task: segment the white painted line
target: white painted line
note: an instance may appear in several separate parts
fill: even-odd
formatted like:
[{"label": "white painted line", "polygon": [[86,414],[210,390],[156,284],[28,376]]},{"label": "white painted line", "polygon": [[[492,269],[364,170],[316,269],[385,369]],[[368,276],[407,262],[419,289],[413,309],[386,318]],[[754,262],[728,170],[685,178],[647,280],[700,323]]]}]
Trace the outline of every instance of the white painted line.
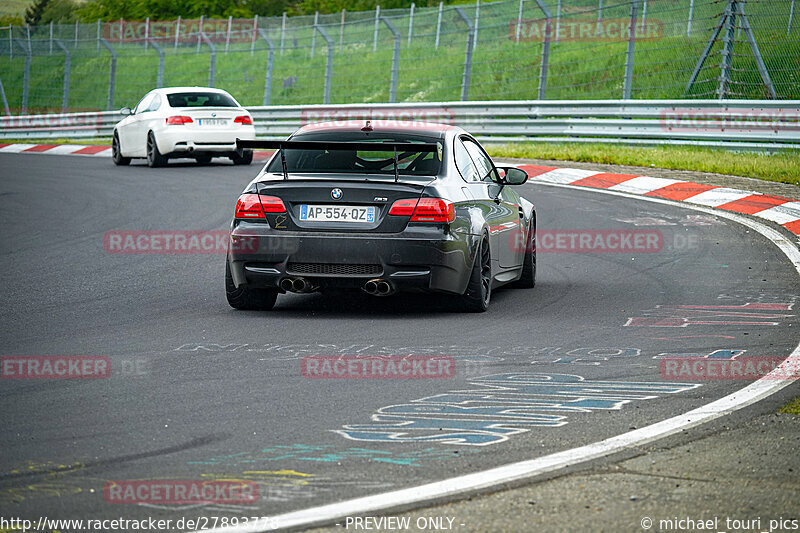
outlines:
[{"label": "white painted line", "polygon": [[539,175],[534,178],[538,181],[542,181],[551,183],[568,184],[590,176],[602,173],[603,172],[578,169],[564,168],[560,168]]},{"label": "white painted line", "polygon": [[30,148],[37,146],[39,145],[34,144],[30,144],[17,143],[1,148],[0,147],[0,152],[5,153],[18,153]]},{"label": "white painted line", "polygon": [[644,176],[640,176],[618,184],[608,188],[610,190],[614,190],[639,194],[645,194],[664,187],[677,183],[682,183],[682,180],[669,179]]},{"label": "white painted line", "polygon": [[795,201],[793,202],[789,202],[755,213],[756,216],[781,224],[792,222],[800,218],[800,202]]},{"label": "white painted line", "polygon": [[716,207],[723,204],[753,195],[753,191],[746,191],[730,188],[721,187],[705,191],[684,200],[685,202],[712,207]]},{"label": "white painted line", "polygon": [[[795,381],[784,378],[794,368],[785,361],[772,372],[759,380],[735,392],[701,407],[657,423],[588,445],[538,458],[514,463],[491,469],[418,486],[297,511],[271,517],[267,525],[230,527],[199,531],[193,533],[236,533],[257,532],[296,527],[306,527],[328,523],[346,517],[418,504],[488,488],[556,471],[647,444],[732,413],[780,391]],[[800,251],[780,233],[762,223],[734,213],[689,205],[671,200],[641,196],[630,193],[544,182],[544,185],[608,194],[695,210],[737,222],[765,236],[783,252],[800,276]],[[786,359],[800,358],[800,344]]]}]

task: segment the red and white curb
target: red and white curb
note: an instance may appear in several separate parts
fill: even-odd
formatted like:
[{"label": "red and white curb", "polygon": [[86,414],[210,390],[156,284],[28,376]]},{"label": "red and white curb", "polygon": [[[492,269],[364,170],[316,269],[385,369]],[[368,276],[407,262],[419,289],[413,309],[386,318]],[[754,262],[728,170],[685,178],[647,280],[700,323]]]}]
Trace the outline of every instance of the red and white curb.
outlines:
[{"label": "red and white curb", "polygon": [[519,165],[534,181],[602,189],[636,194],[649,197],[685,202],[701,206],[755,216],[779,224],[794,234],[800,235],[800,202],[792,199],[750,191],[678,180],[637,175],[608,173],[597,171],[529,165]]},{"label": "red and white curb", "polygon": [[[69,155],[99,157],[111,157],[111,147],[107,146],[66,144],[52,144],[0,143],[0,153],[27,153],[51,155]],[[273,153],[269,151],[254,151],[254,160],[265,160]]]},{"label": "red and white curb", "polygon": [[39,154],[62,155],[97,156],[111,156],[111,146],[97,146],[65,144],[37,144],[15,143],[11,144],[5,143],[0,143],[0,153],[34,153]]}]

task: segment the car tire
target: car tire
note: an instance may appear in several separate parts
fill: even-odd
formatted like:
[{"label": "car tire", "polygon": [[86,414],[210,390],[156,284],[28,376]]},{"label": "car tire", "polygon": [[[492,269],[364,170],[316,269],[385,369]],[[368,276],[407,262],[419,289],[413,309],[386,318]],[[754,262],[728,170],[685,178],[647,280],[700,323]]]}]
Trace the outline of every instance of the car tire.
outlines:
[{"label": "car tire", "polygon": [[209,164],[212,160],[212,156],[209,154],[199,154],[194,157],[198,164],[205,165]]},{"label": "car tire", "polygon": [[117,131],[115,131],[113,135],[112,146],[112,159],[115,165],[120,166],[126,166],[130,164],[131,158],[126,157],[122,157],[120,144]]},{"label": "car tire", "polygon": [[234,153],[230,158],[235,165],[250,165],[253,160],[253,150],[243,150],[241,157],[238,153]]},{"label": "car tire", "polygon": [[478,248],[469,280],[465,291],[461,298],[461,306],[464,311],[477,313],[481,312],[485,312],[488,308],[491,296],[491,284],[492,280],[491,269],[491,255],[489,244],[488,236],[484,236],[481,241]]},{"label": "car tire", "polygon": [[159,152],[155,137],[153,133],[149,131],[147,139],[147,145],[146,149],[148,166],[153,168],[158,167],[164,167],[167,163],[167,157],[163,155]]},{"label": "car tire", "polygon": [[529,224],[528,235],[523,263],[521,278],[514,283],[514,287],[521,288],[534,288],[536,279],[536,243],[535,226],[533,220]]},{"label": "car tire", "polygon": [[231,273],[229,261],[226,259],[226,265],[225,284],[227,301],[231,307],[240,310],[267,310],[272,309],[277,299],[278,289],[259,289],[249,288],[243,285],[237,288],[234,284]]}]

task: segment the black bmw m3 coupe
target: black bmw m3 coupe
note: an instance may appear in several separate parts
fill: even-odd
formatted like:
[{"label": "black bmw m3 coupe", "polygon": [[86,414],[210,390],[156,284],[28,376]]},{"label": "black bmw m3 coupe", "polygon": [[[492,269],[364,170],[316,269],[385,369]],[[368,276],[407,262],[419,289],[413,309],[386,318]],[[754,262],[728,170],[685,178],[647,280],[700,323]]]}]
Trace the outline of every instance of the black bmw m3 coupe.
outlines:
[{"label": "black bmw m3 coupe", "polygon": [[272,148],[277,151],[237,199],[231,230],[231,239],[226,264],[226,291],[229,304],[236,309],[271,309],[279,293],[306,293],[334,288],[360,290],[376,296],[388,296],[399,291],[426,291],[459,295],[464,311],[481,312],[488,308],[492,289],[511,282],[520,287],[534,287],[536,272],[536,208],[513,189],[528,180],[525,171],[511,167],[497,167],[477,141],[460,127],[438,124],[361,121],[306,125],[285,141],[238,141],[240,150]]}]

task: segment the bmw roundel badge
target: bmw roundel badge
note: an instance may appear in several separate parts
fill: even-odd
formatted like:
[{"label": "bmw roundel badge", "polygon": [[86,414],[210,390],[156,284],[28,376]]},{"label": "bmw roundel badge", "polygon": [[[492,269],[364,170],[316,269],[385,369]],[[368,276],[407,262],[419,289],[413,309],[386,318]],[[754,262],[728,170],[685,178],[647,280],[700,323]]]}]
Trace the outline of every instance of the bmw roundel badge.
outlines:
[{"label": "bmw roundel badge", "polygon": [[335,188],[331,190],[331,198],[335,200],[338,200],[342,198],[343,194],[342,190],[339,188]]}]

